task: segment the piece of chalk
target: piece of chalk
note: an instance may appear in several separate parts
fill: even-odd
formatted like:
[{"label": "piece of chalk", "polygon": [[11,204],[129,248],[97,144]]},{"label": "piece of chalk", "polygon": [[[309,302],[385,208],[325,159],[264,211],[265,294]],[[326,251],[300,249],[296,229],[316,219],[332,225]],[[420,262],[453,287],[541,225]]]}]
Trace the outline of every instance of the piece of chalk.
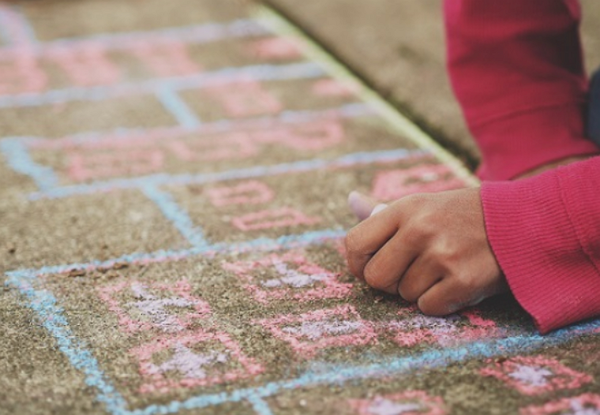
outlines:
[{"label": "piece of chalk", "polygon": [[386,208],[387,208],[388,205],[386,204],[377,204],[373,209],[370,215],[371,216],[372,216],[380,212]]}]

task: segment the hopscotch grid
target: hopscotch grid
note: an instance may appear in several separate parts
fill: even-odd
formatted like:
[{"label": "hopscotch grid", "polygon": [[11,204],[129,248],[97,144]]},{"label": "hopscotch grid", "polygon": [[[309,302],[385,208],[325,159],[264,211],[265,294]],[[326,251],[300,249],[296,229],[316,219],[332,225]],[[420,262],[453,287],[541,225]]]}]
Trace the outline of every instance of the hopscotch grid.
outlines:
[{"label": "hopscotch grid", "polygon": [[325,73],[320,66],[312,62],[297,62],[288,64],[261,64],[222,68],[209,72],[203,72],[191,75],[176,76],[126,82],[118,84],[88,87],[72,87],[60,89],[56,89],[38,93],[25,93],[0,96],[0,108],[33,107],[56,104],[62,104],[77,101],[87,101],[92,102],[127,96],[149,94],[153,94],[162,88],[168,88],[174,91],[180,91],[194,89],[200,89],[217,84],[225,84],[234,83],[242,80],[271,81],[283,80],[312,79],[324,77]]},{"label": "hopscotch grid", "polygon": [[199,118],[183,99],[179,96],[178,92],[171,89],[166,86],[161,86],[155,93],[157,98],[164,108],[176,119],[180,126],[188,130],[197,129],[202,123]]},{"label": "hopscotch grid", "polygon": [[[97,400],[103,404],[110,413],[117,415],[140,414],[148,415],[178,412],[183,409],[192,409],[242,401],[250,404],[259,415],[268,415],[273,413],[264,399],[282,391],[325,384],[342,384],[350,380],[366,379],[399,374],[409,374],[417,370],[435,369],[471,358],[487,358],[500,355],[528,352],[544,347],[560,345],[580,336],[600,332],[600,320],[584,323],[557,331],[545,336],[533,333],[508,337],[500,340],[475,341],[459,347],[425,351],[413,356],[393,358],[373,364],[329,368],[322,372],[306,372],[295,379],[271,382],[258,387],[237,389],[233,392],[195,396],[183,401],[174,401],[165,405],[150,405],[143,409],[129,410],[125,399],[115,388],[86,344],[74,336],[60,306],[51,292],[34,288],[33,284],[40,275],[63,272],[75,269],[91,270],[125,261],[129,263],[147,263],[179,260],[195,255],[213,256],[219,254],[278,250],[301,246],[309,246],[344,237],[344,230],[332,229],[285,236],[277,238],[262,238],[240,243],[221,243],[211,244],[203,238],[202,231],[194,228],[186,212],[179,207],[168,193],[160,191],[156,186],[160,184],[178,184],[192,178],[196,180],[210,180],[211,175],[187,175],[171,176],[162,174],[141,178],[137,184],[187,238],[194,247],[184,250],[124,255],[113,260],[39,268],[35,270],[20,270],[7,272],[8,279],[5,284],[16,288],[29,300],[27,306],[36,312],[45,327],[58,343],[59,348],[75,368],[84,373],[86,384],[98,390]],[[332,162],[318,159],[272,166],[269,174],[283,174],[286,168],[293,166],[300,169],[354,166],[361,163],[372,163],[374,155],[378,162],[384,160],[395,161],[400,154],[396,151],[358,153],[342,156]],[[218,180],[253,177],[244,174],[259,173],[250,169],[222,172]],[[424,150],[412,151],[402,150],[406,154],[429,153]],[[41,188],[49,188],[54,184],[38,183]],[[179,88],[175,85],[169,85],[174,91]],[[98,89],[90,93],[99,95]],[[259,170],[269,168],[260,165]],[[110,182],[93,183],[103,185]]]},{"label": "hopscotch grid", "polygon": [[[50,139],[35,137],[8,137],[0,139],[0,153],[3,153],[10,166],[13,170],[31,177],[37,185],[39,190],[43,192],[70,186],[59,186],[59,180],[53,168],[36,163],[31,157],[29,147],[38,145],[42,147],[59,145],[63,143],[76,145],[83,143],[100,143],[105,140],[121,136],[125,138],[135,135],[147,137],[147,140],[151,140],[153,136],[160,136],[165,139],[172,138],[194,133],[199,134],[209,134],[230,132],[264,127],[269,125],[284,124],[300,124],[328,118],[351,118],[372,115],[370,108],[360,103],[353,103],[334,108],[316,111],[284,111],[276,116],[268,116],[243,120],[224,119],[204,124],[199,124],[194,127],[176,126],[151,129],[118,129],[112,132],[102,133],[95,132],[81,133],[59,139]],[[29,200],[38,200],[37,196],[32,196]],[[148,175],[149,179],[156,175]],[[168,184],[167,181],[160,184]],[[94,185],[101,183],[96,181]]]}]

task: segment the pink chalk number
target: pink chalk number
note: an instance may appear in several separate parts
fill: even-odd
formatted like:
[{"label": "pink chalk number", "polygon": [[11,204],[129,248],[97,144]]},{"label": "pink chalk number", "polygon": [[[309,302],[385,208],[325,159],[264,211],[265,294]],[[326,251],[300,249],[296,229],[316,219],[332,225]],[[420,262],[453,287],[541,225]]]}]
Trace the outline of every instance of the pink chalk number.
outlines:
[{"label": "pink chalk number", "polygon": [[565,398],[550,402],[540,406],[531,405],[520,410],[520,415],[596,415],[600,414],[600,395],[596,394],[587,393],[571,398]]},{"label": "pink chalk number", "polygon": [[266,210],[246,214],[232,219],[232,224],[237,228],[243,231],[249,231],[287,227],[291,227],[304,225],[306,226],[313,225],[320,222],[321,218],[310,217],[295,209],[290,207],[279,208]]},{"label": "pink chalk number", "polygon": [[208,94],[216,101],[222,105],[228,115],[235,118],[252,116],[264,114],[273,114],[282,111],[283,106],[277,98],[263,88],[260,83],[252,80],[245,80],[236,83],[210,87],[203,90]]}]

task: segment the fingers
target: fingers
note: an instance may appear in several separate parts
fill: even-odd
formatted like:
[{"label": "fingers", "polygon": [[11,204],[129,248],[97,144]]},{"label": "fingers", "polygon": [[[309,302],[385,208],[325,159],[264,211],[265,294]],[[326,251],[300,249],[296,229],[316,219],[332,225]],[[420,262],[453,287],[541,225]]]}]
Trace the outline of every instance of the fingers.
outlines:
[{"label": "fingers", "polygon": [[420,296],[417,302],[418,307],[424,314],[434,316],[442,316],[451,314],[463,308],[477,304],[483,300],[486,296],[479,296],[469,291],[464,290],[459,286],[450,278],[444,278],[433,286]]},{"label": "fingers", "polygon": [[401,232],[398,232],[381,247],[377,253],[371,257],[365,266],[363,273],[365,281],[372,287],[392,294],[398,294],[398,284],[408,268],[418,255],[418,247],[407,245]]},{"label": "fingers", "polygon": [[425,255],[420,254],[410,265],[402,277],[397,288],[397,292],[404,299],[409,302],[414,303],[428,290],[441,280],[443,273],[432,265],[433,261]]},{"label": "fingers", "polygon": [[364,268],[371,258],[398,230],[398,226],[392,209],[384,209],[384,210],[368,218],[350,230],[345,240],[348,266],[351,273],[358,278],[364,279]]}]

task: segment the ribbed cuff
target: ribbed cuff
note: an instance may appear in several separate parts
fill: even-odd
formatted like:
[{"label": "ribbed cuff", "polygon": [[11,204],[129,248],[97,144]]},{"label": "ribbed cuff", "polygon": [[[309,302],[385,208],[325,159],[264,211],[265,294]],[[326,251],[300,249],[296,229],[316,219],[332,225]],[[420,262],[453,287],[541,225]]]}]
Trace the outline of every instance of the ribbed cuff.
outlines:
[{"label": "ribbed cuff", "polygon": [[478,172],[478,176],[485,180],[508,180],[542,165],[565,158],[582,155],[598,154],[600,150],[594,143],[584,137],[584,124],[583,115],[585,111],[584,104],[578,103],[573,104],[541,108],[504,117],[478,125],[471,125],[472,134],[476,137],[483,156],[483,162]]},{"label": "ribbed cuff", "polygon": [[[482,185],[481,194],[485,217],[488,239],[513,293],[519,303],[533,318],[539,330],[543,333],[600,314],[600,274],[577,235],[578,231],[571,218],[573,214],[593,216],[600,212],[598,191],[594,194],[588,191],[590,200],[583,204],[571,201],[571,206],[566,206],[559,174],[564,175],[564,170],[558,169],[527,180],[511,182],[487,182]],[[596,212],[577,212],[595,204]],[[577,187],[568,189],[569,194],[577,194]],[[583,182],[581,176],[578,181],[579,187]]]}]

